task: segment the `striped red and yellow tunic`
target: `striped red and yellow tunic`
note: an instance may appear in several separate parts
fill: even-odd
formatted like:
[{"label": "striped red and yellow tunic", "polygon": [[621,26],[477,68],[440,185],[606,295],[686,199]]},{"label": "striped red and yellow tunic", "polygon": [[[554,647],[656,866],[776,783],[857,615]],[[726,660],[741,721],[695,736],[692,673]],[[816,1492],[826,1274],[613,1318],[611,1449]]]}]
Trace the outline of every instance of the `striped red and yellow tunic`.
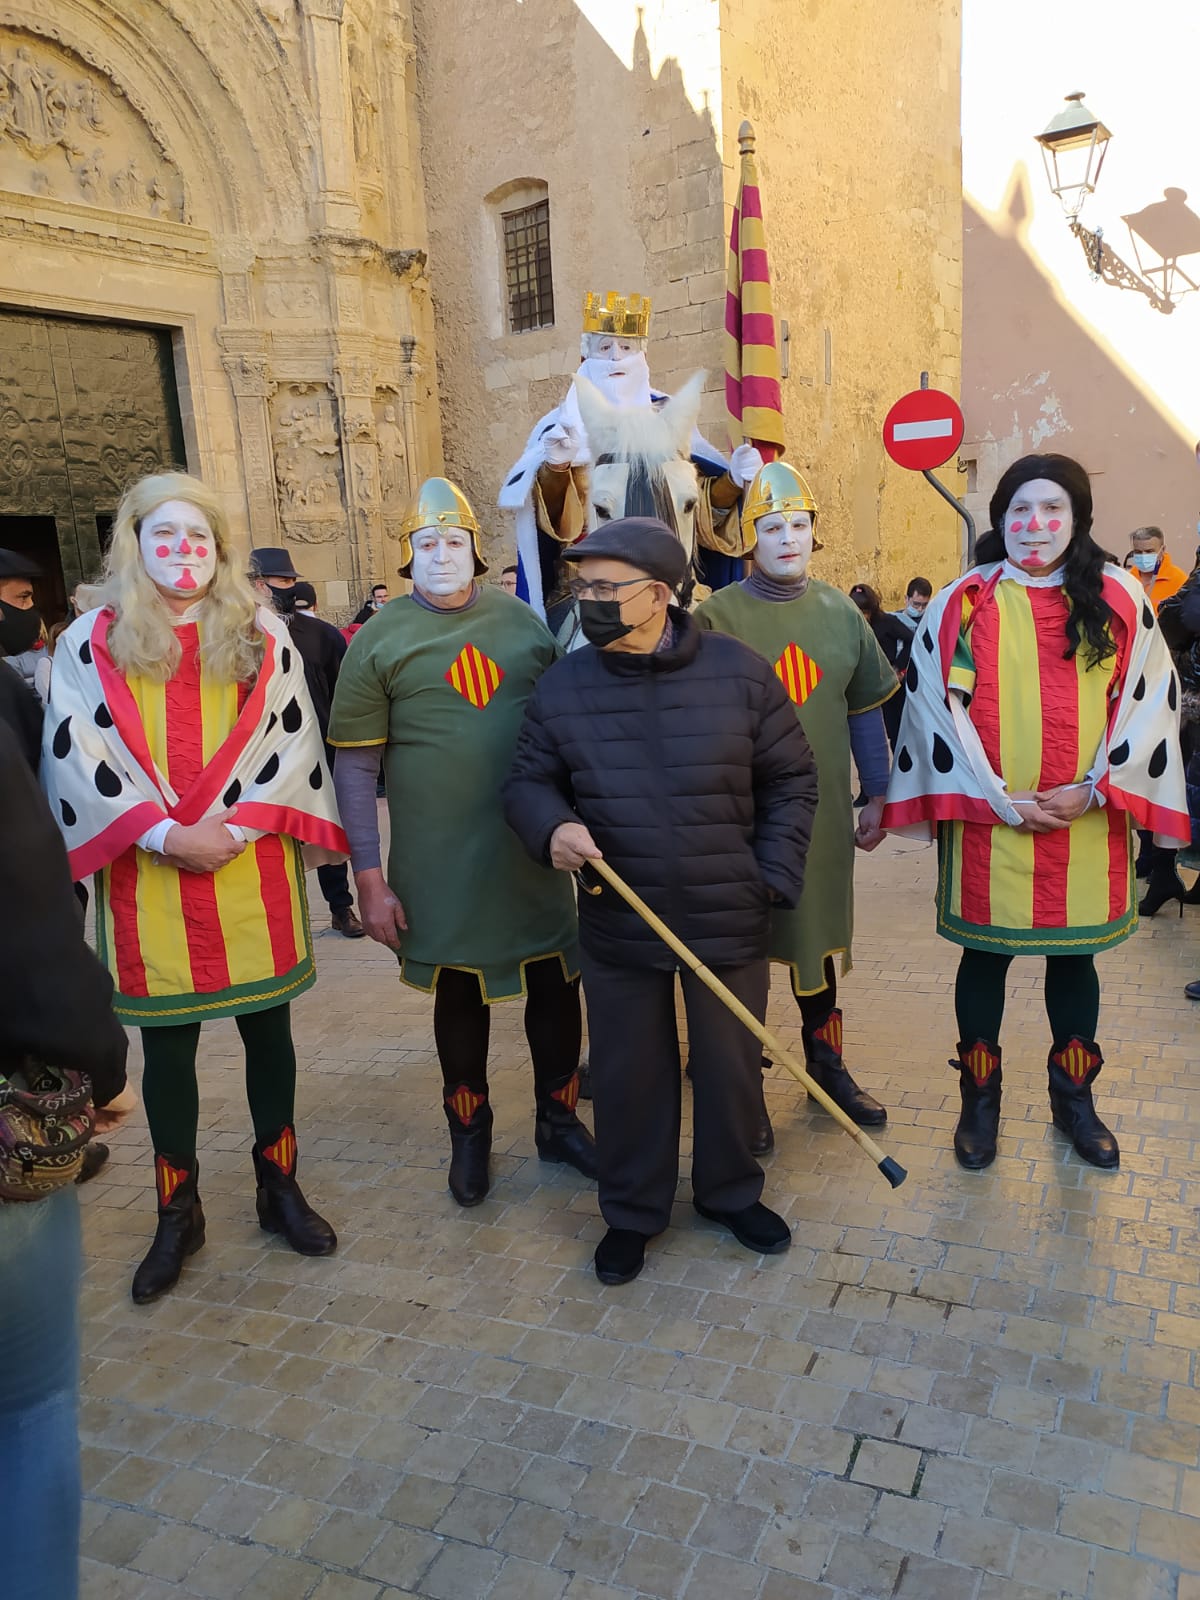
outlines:
[{"label": "striped red and yellow tunic", "polygon": [[[315,975],[300,849],[293,839],[266,833],[216,874],[183,871],[132,845],[97,875],[96,940],[116,986],[114,1008],[123,1021],[143,1026],[166,1025],[236,1014],[284,1003],[312,985]],[[135,677],[126,679],[142,721],[150,756],[178,794],[186,792],[232,731],[249,686],[216,681],[201,663],[197,627],[192,623],[177,630],[183,653],[179,669],[166,684]]]},{"label": "striped red and yellow tunic", "polygon": [[[1064,660],[1068,603],[1063,588],[1039,588],[1004,579],[982,593],[977,605],[964,595],[964,628],[950,673],[950,686],[971,694],[969,713],[991,766],[1013,795],[1079,782],[1089,773],[1104,742],[1119,672],[1124,626],[1114,614],[1112,625],[1118,652],[1108,663],[1088,669],[1084,651]],[[1128,812],[1113,804],[1088,811],[1065,830],[1032,835],[998,823],[951,821],[939,825],[938,931],[954,942],[979,949],[1049,955],[1093,953],[1125,938],[1135,926]]]}]

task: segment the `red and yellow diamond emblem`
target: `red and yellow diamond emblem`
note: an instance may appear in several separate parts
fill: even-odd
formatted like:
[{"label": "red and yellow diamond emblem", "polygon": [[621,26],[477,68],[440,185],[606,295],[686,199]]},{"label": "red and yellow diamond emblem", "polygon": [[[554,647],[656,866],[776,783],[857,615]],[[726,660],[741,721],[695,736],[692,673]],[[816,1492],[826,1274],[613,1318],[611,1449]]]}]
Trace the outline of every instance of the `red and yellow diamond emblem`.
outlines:
[{"label": "red and yellow diamond emblem", "polygon": [[480,709],[485,708],[498,689],[505,675],[497,663],[468,642],[463,648],[445,675],[446,681],[475,707]]},{"label": "red and yellow diamond emblem", "polygon": [[781,681],[790,699],[797,705],[803,705],[822,679],[823,673],[819,665],[795,644],[791,643],[774,664],[774,670]]}]

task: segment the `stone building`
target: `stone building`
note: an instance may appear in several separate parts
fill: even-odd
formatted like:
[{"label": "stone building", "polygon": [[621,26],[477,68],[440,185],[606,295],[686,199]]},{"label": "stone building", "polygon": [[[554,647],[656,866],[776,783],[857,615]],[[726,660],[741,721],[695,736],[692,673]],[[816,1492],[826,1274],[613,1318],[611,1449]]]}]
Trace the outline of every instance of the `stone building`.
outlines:
[{"label": "stone building", "polygon": [[413,478],[440,465],[441,454],[410,27],[405,0],[85,0],[0,7],[0,544],[35,550],[54,575],[43,598],[52,612],[78,577],[93,575],[122,487],[160,463],[185,464],[217,486],[245,543],[287,542],[333,614],[355,608],[370,581],[395,569],[396,525]]},{"label": "stone building", "polygon": [[[894,598],[915,570],[943,580],[958,568],[958,521],[926,484],[887,462],[879,432],[889,406],[928,370],[934,385],[958,393],[961,304],[961,184],[959,154],[959,8],[955,0],[837,0],[527,0],[498,10],[493,0],[413,0],[432,272],[447,466],[465,481],[498,549],[512,550],[495,494],[535,419],[562,398],[578,360],[581,303],[586,290],[638,291],[654,301],[649,358],[654,383],[671,391],[698,368],[709,377],[700,426],[723,449],[731,444],[723,401],[723,323],[728,226],[738,178],[737,132],[743,117],[754,122],[777,313],[788,326],[788,368],[783,387],[789,456],[809,470],[824,513],[820,574],[840,584],[870,578]],[[552,282],[552,303],[511,302],[507,279],[537,253]],[[952,461],[944,477],[958,488]]]},{"label": "stone building", "polygon": [[717,445],[730,444],[721,395],[725,242],[737,175],[737,125],[755,120],[778,311],[789,332],[784,390],[790,454],[810,471],[824,510],[822,573],[839,583],[874,576],[893,597],[911,569],[945,578],[957,563],[956,521],[924,485],[885,461],[879,429],[889,404],[928,368],[935,383],[957,391],[960,306],[957,0],[585,0],[43,0],[0,10],[0,543],[37,552],[50,574],[42,599],[54,615],[77,579],[94,574],[122,487],[153,465],[184,463],[217,486],[244,543],[287,542],[331,615],[346,616],[374,578],[396,579],[398,521],[412,484],[444,463],[468,485],[497,557],[513,550],[495,496],[534,419],[562,397],[578,358],[579,310],[585,290],[639,290],[654,299],[650,364],[656,383],[672,390],[697,367],[709,374],[702,424]]}]

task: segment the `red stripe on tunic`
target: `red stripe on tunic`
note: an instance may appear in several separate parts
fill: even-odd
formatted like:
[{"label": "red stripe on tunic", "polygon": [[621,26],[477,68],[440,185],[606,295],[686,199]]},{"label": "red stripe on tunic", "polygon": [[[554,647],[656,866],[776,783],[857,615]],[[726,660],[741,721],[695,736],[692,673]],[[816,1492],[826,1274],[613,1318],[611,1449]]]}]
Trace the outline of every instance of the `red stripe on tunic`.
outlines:
[{"label": "red stripe on tunic", "polygon": [[963,920],[980,925],[988,925],[991,921],[990,894],[991,859],[994,826],[965,823],[962,829],[962,861],[961,900]]},{"label": "red stripe on tunic", "polygon": [[255,851],[263,905],[266,917],[275,975],[282,976],[295,967],[299,958],[294,927],[291,887],[286,867],[284,846],[279,836],[262,837],[252,847]]},{"label": "red stripe on tunic", "polygon": [[117,990],[131,998],[148,996],[148,988],[145,967],[140,948],[137,907],[137,868],[135,851],[132,847],[113,860],[108,879],[108,898],[112,912],[113,940]]},{"label": "red stripe on tunic", "polygon": [[477,708],[481,706],[485,698],[485,692],[480,680],[480,674],[477,669],[478,655],[474,647],[468,644],[462,652],[463,673],[468,699]]},{"label": "red stripe on tunic", "polygon": [[969,644],[976,671],[975,685],[969,708],[969,718],[978,733],[988,762],[996,773],[1003,776],[1000,727],[1000,685],[1001,623],[999,607],[989,595],[987,604],[981,598],[974,611],[969,632]]},{"label": "red stripe on tunic", "polygon": [[[1079,737],[1079,677],[1075,658],[1065,659],[1067,603],[1062,590],[1029,588],[1026,592],[1033,614],[1037,642],[1042,724],[1042,761],[1038,781],[1039,790],[1074,782],[1080,765]],[[1071,851],[1070,829],[1034,836],[1032,927],[1064,927],[1068,925],[1068,875]]]},{"label": "red stripe on tunic", "polygon": [[1106,808],[1108,823],[1108,919],[1112,921],[1124,916],[1129,907],[1130,887],[1129,833],[1126,815],[1111,803]]},{"label": "red stripe on tunic", "polygon": [[199,821],[227,788],[232,771],[264,717],[267,687],[276,670],[276,642],[273,635],[263,632],[264,660],[255,681],[243,698],[239,687],[240,712],[234,727],[197,778],[191,791],[186,794],[179,790],[181,798],[173,814],[176,821],[189,824]]},{"label": "red stripe on tunic", "polygon": [[220,919],[213,874],[180,871],[178,875],[181,907],[194,992],[198,994],[217,993],[229,987],[231,982],[224,934]]}]

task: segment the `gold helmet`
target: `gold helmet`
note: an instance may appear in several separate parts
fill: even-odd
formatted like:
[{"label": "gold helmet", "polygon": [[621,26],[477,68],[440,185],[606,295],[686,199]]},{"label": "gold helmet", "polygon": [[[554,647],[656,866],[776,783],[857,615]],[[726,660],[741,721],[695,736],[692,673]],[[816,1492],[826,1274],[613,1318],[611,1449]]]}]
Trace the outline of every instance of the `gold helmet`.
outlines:
[{"label": "gold helmet", "polygon": [[[741,520],[745,555],[749,554],[757,543],[756,522],[760,518],[773,513],[789,515],[797,511],[809,511],[815,524],[818,508],[814,497],[804,477],[791,465],[781,459],[765,464],[744,494]],[[814,535],[813,549],[824,548]]]},{"label": "gold helmet", "polygon": [[455,484],[443,477],[431,477],[422,484],[401,525],[401,559],[400,574],[405,577],[410,576],[412,560],[412,537],[418,530],[430,527],[458,527],[471,533],[476,577],[487,572],[488,567],[482,556],[479,543],[479,524],[467,498]]}]

